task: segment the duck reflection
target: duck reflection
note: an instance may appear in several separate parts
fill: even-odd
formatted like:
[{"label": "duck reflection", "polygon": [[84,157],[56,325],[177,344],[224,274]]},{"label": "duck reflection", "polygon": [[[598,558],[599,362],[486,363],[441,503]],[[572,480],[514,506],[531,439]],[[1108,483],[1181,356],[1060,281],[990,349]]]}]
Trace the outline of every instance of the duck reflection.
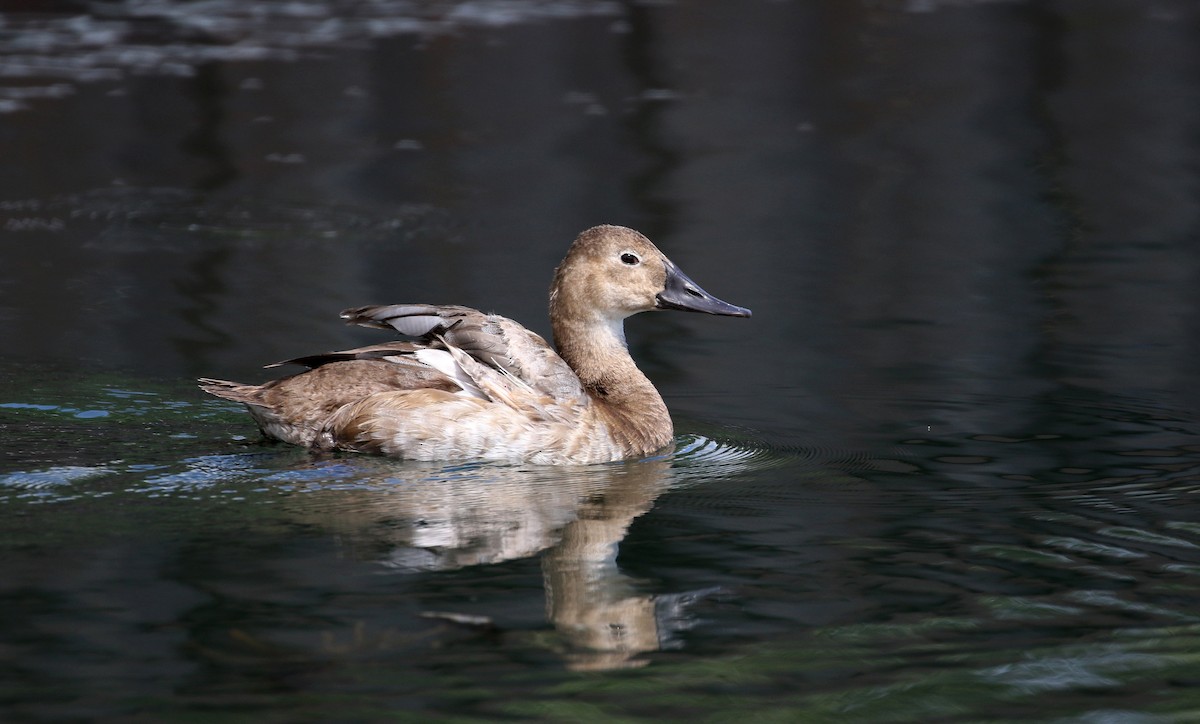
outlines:
[{"label": "duck reflection", "polygon": [[644,664],[635,658],[637,654],[658,649],[665,633],[657,615],[656,597],[637,593],[629,579],[620,572],[616,562],[619,542],[625,537],[633,520],[648,511],[657,497],[665,490],[670,471],[669,465],[663,459],[621,466],[619,474],[613,474],[604,489],[580,501],[573,520],[562,528],[557,543],[542,555],[542,564],[547,600],[547,615],[557,630],[573,644],[576,650],[569,659],[571,666],[578,669],[602,669]]},{"label": "duck reflection", "polygon": [[291,499],[306,520],[333,529],[354,557],[374,560],[399,572],[451,570],[467,566],[496,563],[541,554],[548,619],[568,644],[567,665],[575,669],[603,669],[644,665],[637,655],[660,649],[686,618],[688,595],[657,596],[640,593],[616,563],[618,547],[632,525],[674,481],[669,457],[573,468],[519,468],[483,464],[448,468],[405,467],[405,478],[397,478],[395,467],[356,479],[356,489],[331,489],[331,485]]}]

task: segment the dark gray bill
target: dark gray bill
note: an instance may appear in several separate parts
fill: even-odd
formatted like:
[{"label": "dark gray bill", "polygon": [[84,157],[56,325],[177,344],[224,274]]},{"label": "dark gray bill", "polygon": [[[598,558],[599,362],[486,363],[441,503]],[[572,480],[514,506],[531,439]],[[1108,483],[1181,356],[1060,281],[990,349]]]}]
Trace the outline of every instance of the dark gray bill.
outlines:
[{"label": "dark gray bill", "polygon": [[730,304],[715,297],[705,291],[672,263],[668,262],[666,266],[667,273],[664,288],[657,296],[657,308],[699,312],[717,315],[743,317],[751,317],[751,310]]}]

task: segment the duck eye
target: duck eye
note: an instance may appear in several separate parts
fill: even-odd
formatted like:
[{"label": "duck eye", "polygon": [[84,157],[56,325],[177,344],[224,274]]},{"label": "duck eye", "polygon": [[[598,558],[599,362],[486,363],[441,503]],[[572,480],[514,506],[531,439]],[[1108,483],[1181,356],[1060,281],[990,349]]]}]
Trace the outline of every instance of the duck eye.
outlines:
[{"label": "duck eye", "polygon": [[639,264],[641,260],[636,254],[629,252],[623,252],[620,257],[621,262],[627,265],[632,266]]}]

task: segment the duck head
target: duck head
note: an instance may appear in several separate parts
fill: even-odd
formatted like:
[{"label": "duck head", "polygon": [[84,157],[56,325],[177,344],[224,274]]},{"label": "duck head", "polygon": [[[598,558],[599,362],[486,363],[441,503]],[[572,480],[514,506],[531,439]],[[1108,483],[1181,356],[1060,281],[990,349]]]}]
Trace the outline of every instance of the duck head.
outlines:
[{"label": "duck head", "polygon": [[643,235],[635,230],[620,226],[602,225],[586,230],[579,235],[556,271],[551,291],[551,318],[556,322],[568,319],[619,326],[623,319],[639,312],[670,309],[736,317],[751,317],[751,310],[722,301],[710,294],[693,281]]}]

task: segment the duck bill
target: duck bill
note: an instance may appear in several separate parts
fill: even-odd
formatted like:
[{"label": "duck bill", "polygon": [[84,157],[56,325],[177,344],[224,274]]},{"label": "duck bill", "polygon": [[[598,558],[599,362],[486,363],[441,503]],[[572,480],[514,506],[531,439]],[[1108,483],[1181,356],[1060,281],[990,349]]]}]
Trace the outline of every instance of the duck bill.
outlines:
[{"label": "duck bill", "polygon": [[751,317],[751,310],[728,303],[713,296],[705,291],[672,263],[668,262],[666,266],[667,273],[664,288],[656,297],[656,308],[661,309],[670,309],[697,312],[724,316]]}]

